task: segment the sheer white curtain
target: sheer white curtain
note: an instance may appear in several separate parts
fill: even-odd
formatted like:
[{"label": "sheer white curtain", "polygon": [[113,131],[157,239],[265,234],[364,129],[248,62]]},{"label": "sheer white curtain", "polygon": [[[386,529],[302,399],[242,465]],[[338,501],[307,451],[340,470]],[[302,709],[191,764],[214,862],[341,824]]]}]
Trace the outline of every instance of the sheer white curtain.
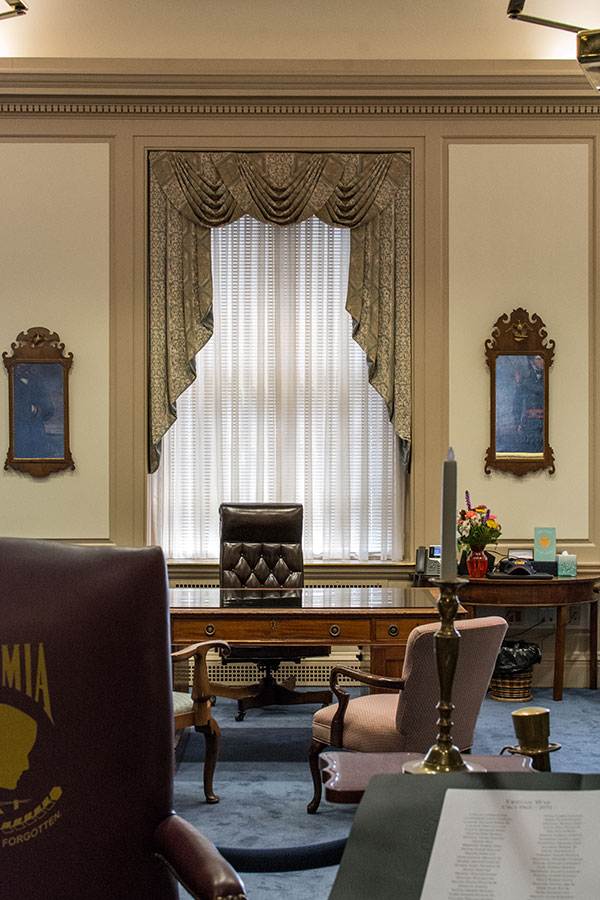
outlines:
[{"label": "sheer white curtain", "polygon": [[178,419],[164,439],[161,464],[150,483],[150,541],[162,546],[168,559],[217,559],[219,554],[218,508],[221,501],[258,502],[301,502],[304,507],[304,559],[342,560],[401,559],[405,473],[399,462],[397,442],[382,399],[368,383],[366,357],[351,337],[351,320],[345,308],[351,232],[326,225],[315,218],[285,229],[244,217],[231,225],[212,231],[214,310],[214,336],[196,357],[197,379],[178,401]]}]

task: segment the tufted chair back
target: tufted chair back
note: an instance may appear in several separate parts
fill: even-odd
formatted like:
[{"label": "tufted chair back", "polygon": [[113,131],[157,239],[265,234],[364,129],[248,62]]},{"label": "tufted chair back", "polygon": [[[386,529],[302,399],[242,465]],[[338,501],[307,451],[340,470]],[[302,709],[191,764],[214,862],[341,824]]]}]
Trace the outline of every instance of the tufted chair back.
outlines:
[{"label": "tufted chair back", "polygon": [[[287,592],[285,597],[270,595],[275,605],[283,608],[286,604],[300,602],[304,578],[302,542],[303,508],[301,504],[222,503],[219,510],[221,546],[219,571],[221,587],[233,591],[260,591],[261,598],[269,596],[269,592]],[[330,690],[295,691],[295,677],[287,678],[284,684],[276,684],[273,674],[283,661],[299,663],[302,658],[329,655],[331,648],[318,645],[281,645],[274,643],[265,645],[234,645],[226,662],[254,662],[264,675],[260,682],[246,687],[238,700],[237,720],[241,722],[247,709],[293,703],[331,703],[332,695]],[[221,685],[212,684],[213,693],[217,696],[225,690]],[[295,590],[299,597],[291,599]],[[223,696],[233,696],[228,690]]]},{"label": "tufted chair back", "polygon": [[303,586],[303,564],[302,541],[303,509],[301,504],[253,504],[225,503],[220,505],[221,539],[220,568],[220,585],[224,588],[298,588]]}]

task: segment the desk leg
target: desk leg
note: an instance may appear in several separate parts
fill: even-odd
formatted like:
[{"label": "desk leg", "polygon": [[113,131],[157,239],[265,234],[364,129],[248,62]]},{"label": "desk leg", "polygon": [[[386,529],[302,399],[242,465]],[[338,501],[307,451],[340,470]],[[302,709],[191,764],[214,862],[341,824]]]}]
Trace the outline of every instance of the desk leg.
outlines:
[{"label": "desk leg", "polygon": [[589,642],[590,664],[589,682],[590,689],[597,689],[597,673],[598,651],[598,601],[595,601],[590,604],[590,626]]},{"label": "desk leg", "polygon": [[562,700],[564,679],[564,665],[566,638],[566,625],[567,611],[566,606],[556,606],[557,620],[555,631],[555,646],[554,650],[555,656],[553,699],[556,701]]},{"label": "desk leg", "polygon": [[[369,668],[371,673],[388,677],[401,679],[406,646],[404,645],[370,645],[370,664]],[[370,694],[387,692],[381,689],[371,687]]]}]

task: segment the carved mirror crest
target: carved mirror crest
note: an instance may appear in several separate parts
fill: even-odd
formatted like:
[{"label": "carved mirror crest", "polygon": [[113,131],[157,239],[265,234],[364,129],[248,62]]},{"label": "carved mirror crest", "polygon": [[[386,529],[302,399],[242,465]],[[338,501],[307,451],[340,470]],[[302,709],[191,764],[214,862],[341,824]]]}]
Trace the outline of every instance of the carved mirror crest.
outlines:
[{"label": "carved mirror crest", "polygon": [[57,334],[41,326],[20,333],[11,345],[12,355],[4,351],[2,355],[9,379],[9,448],[4,468],[26,472],[35,477],[42,477],[66,468],[75,468],[69,445],[69,421],[68,376],[74,354],[63,355],[64,345]]},{"label": "carved mirror crest", "polygon": [[553,362],[555,342],[549,339],[544,323],[536,313],[530,316],[526,309],[519,308],[498,318],[485,345],[486,360],[491,375],[490,430],[490,445],[487,450],[484,471],[489,474],[492,469],[504,471],[520,476],[533,471],[548,469],[550,475],[555,472],[554,456],[548,437],[548,417],[549,369]]}]

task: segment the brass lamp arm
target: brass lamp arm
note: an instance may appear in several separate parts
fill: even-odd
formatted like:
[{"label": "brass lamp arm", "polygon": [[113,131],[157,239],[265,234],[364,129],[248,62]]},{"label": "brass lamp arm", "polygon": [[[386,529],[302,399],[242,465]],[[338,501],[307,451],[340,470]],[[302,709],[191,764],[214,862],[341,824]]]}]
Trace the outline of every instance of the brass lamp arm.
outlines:
[{"label": "brass lamp arm", "polygon": [[12,17],[24,15],[28,10],[27,5],[21,0],[5,0],[6,3],[12,8],[11,11],[0,13],[0,19],[4,19]]},{"label": "brass lamp arm", "polygon": [[510,0],[507,12],[508,17],[512,19],[516,19],[527,22],[570,32],[575,33],[588,30],[582,27],[561,23],[555,21],[537,17],[529,16],[522,13],[525,4],[525,0]]}]

